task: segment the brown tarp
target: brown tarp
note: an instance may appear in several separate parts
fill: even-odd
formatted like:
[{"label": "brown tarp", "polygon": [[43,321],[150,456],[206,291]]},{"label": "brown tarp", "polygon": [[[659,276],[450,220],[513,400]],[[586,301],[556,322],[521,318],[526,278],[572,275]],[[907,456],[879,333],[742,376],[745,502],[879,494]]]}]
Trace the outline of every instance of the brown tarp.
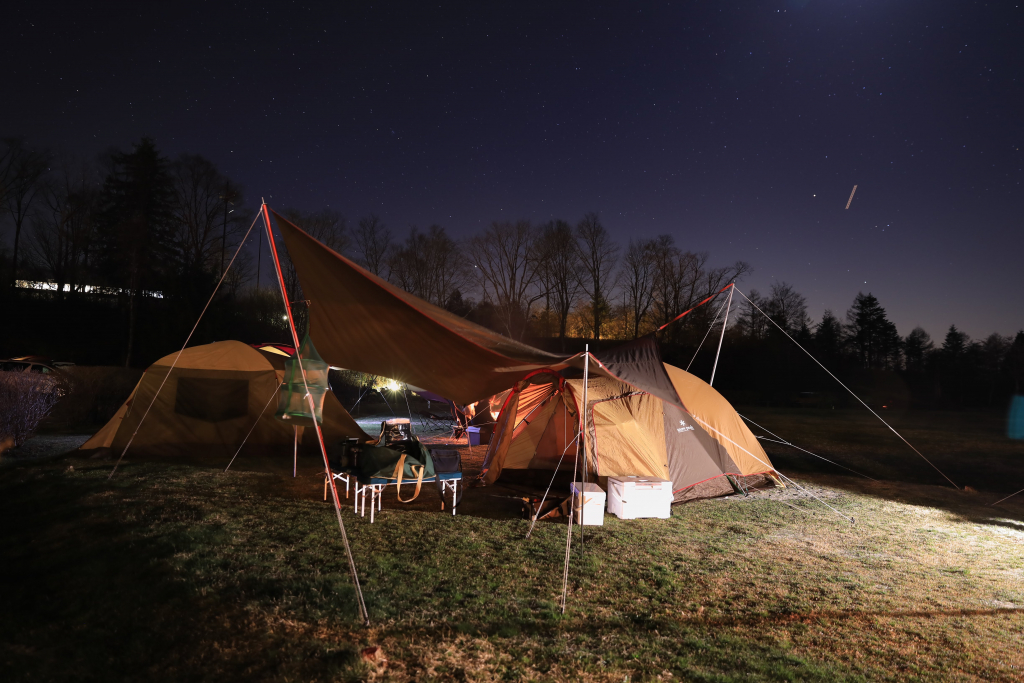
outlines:
[{"label": "brown tarp", "polygon": [[[542,369],[583,371],[585,352],[569,357],[548,353],[506,337],[423,300],[374,275],[347,258],[331,250],[280,215],[272,211],[296,271],[305,299],[309,302],[310,334],[321,356],[331,365],[392,378],[433,392],[462,405],[504,392],[529,372]],[[617,379],[675,405],[682,405],[663,367],[657,343],[653,334],[603,351],[591,351],[590,376]]]},{"label": "brown tarp", "polygon": [[[106,447],[120,454],[138,426],[158,389],[160,393],[132,443],[131,453],[162,456],[191,455],[232,457],[252,428],[245,447],[256,451],[289,453],[295,436],[292,425],[274,418],[277,404],[276,394],[284,372],[283,363],[239,341],[223,341],[183,350],[163,388],[159,389],[177,354],[169,354],[148,368],[129,398],[110,421],[82,446],[82,451]],[[370,439],[329,391],[325,396],[322,428],[326,442],[332,443],[348,437]],[[316,446],[314,430],[306,430],[299,438],[305,445]]]},{"label": "brown tarp", "polygon": [[427,302],[383,280],[325,246],[275,212],[276,220],[301,284],[303,295],[309,302],[310,334],[323,358],[331,365],[388,377],[432,391],[463,405],[507,390],[525,374],[523,366],[549,366],[565,359],[510,339]]}]

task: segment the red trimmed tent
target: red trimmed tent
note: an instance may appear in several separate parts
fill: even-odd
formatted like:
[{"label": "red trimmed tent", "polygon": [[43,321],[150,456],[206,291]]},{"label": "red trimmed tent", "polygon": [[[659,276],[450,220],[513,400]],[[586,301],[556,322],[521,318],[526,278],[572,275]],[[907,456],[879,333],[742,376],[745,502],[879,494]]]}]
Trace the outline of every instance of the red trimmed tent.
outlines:
[{"label": "red trimmed tent", "polygon": [[[766,453],[726,399],[702,380],[666,363],[663,368],[682,404],[667,401],[627,383],[606,376],[588,380],[585,421],[588,432],[586,461],[590,476],[643,475],[672,480],[675,502],[730,493],[734,489],[727,477],[741,480],[744,485],[758,485],[774,469]],[[556,469],[561,474],[572,474],[579,449],[579,416],[583,400],[583,379],[566,379],[561,373],[548,369],[533,371],[514,386],[499,415],[483,467],[484,482],[491,484],[502,478],[532,480],[549,480]]]}]

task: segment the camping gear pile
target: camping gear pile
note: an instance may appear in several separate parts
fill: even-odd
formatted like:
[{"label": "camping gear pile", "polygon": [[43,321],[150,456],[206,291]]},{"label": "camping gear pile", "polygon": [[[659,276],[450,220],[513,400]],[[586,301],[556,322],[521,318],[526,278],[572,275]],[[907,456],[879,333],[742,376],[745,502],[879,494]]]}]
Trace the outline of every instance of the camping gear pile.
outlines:
[{"label": "camping gear pile", "polygon": [[[409,419],[386,420],[382,425],[381,436],[375,444],[361,443],[351,440],[328,451],[331,470],[335,477],[350,475],[356,477],[355,511],[365,516],[367,495],[370,499],[371,524],[382,507],[383,490],[389,485],[396,485],[396,496],[399,503],[410,503],[419,497],[423,483],[435,483],[441,500],[441,509],[445,510],[445,493],[450,490],[452,494],[451,510],[454,516],[461,497],[457,484],[462,480],[461,459],[457,450],[440,450],[432,452],[411,433]],[[415,490],[409,498],[402,498],[402,484],[415,484]]]}]

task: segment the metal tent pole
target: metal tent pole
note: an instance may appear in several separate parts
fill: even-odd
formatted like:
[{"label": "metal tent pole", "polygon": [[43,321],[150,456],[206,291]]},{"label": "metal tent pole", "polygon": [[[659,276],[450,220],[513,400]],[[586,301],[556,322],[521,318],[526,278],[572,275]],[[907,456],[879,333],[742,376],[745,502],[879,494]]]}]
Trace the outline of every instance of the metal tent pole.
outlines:
[{"label": "metal tent pole", "polygon": [[713,383],[721,349],[724,338],[724,334],[726,329],[734,290],[734,287],[730,288],[729,297],[727,301],[725,318],[723,324],[717,351],[709,384],[709,386],[713,386]]},{"label": "metal tent pole", "polygon": [[[574,522],[575,512],[573,489],[571,488],[570,504],[569,509],[563,579],[563,588],[561,612],[566,613],[568,573],[571,554],[572,531]],[[585,345],[584,383],[583,396],[583,408],[580,413],[581,419],[581,427],[584,468],[586,468],[587,451],[586,446],[586,411],[588,395],[589,349],[589,345]],[[574,468],[573,486],[575,482],[575,476],[578,466],[579,457],[577,454],[577,464]],[[581,535],[582,533],[582,508],[581,510]],[[582,504],[583,496],[581,491],[580,498]]]},{"label": "metal tent pole", "polygon": [[293,424],[294,436],[294,447],[293,470],[293,478],[296,478],[297,474],[297,458],[298,436],[298,427]]},{"label": "metal tent pole", "polygon": [[295,349],[295,355],[302,378],[307,400],[323,458],[326,476],[332,493],[337,520],[346,552],[356,592],[360,615],[366,625],[369,625],[369,619],[362,593],[355,564],[342,518],[339,495],[330,469],[321,427],[315,418],[315,405],[308,387],[307,379],[300,353],[300,345],[277,251],[272,231],[268,208],[265,202],[261,208],[268,237],[268,241],[280,288]]}]

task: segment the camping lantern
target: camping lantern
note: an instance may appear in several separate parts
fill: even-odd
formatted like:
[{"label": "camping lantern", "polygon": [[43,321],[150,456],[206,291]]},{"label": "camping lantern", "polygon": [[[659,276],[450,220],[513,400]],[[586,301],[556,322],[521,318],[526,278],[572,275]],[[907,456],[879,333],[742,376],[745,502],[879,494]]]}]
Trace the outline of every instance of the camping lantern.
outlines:
[{"label": "camping lantern", "polygon": [[[286,361],[284,377],[279,393],[278,409],[275,415],[277,419],[289,421],[297,426],[311,426],[315,417],[316,422],[322,424],[322,413],[325,393],[329,390],[328,376],[329,365],[321,359],[307,334],[297,353]],[[307,388],[313,400],[314,412],[310,413],[310,408],[306,393]],[[301,373],[305,370],[305,383]]]}]

